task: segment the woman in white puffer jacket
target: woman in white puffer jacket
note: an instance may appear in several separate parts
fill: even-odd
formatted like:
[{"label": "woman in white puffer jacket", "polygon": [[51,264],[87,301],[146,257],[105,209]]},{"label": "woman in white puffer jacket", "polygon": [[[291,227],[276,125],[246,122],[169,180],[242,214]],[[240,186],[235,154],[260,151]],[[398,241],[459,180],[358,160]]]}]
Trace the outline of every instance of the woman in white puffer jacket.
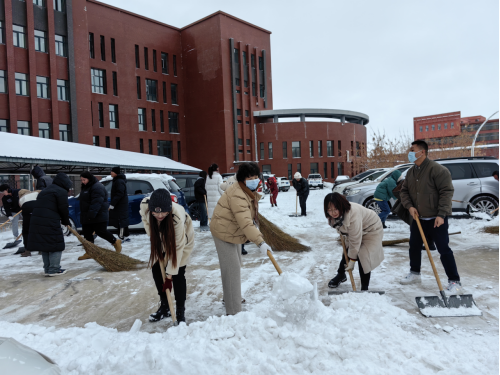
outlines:
[{"label": "woman in white puffer jacket", "polygon": [[221,185],[223,182],[221,175],[219,173],[219,168],[217,164],[212,164],[208,169],[208,174],[205,187],[207,194],[208,218],[211,219],[214,210],[217,204],[219,199],[224,192],[221,188]]}]

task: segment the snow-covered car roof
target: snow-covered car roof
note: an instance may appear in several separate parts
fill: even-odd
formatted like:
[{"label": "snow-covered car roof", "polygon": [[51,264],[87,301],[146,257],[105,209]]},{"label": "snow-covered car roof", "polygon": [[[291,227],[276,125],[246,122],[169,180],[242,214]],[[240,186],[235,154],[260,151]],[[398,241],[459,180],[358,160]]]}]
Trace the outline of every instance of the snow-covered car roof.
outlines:
[{"label": "snow-covered car roof", "polygon": [[[130,173],[126,173],[125,175],[128,180],[143,180],[158,179],[166,182],[170,180],[175,180],[173,179],[175,178],[170,175],[166,174],[150,174]],[[111,176],[107,176],[101,180],[101,182],[108,181],[112,180],[113,178]]]}]

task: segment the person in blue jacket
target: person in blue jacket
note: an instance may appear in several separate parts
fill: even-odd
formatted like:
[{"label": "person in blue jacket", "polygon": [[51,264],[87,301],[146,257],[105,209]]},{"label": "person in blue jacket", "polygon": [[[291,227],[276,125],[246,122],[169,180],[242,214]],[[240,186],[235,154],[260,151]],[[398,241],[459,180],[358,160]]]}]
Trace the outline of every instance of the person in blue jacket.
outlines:
[{"label": "person in blue jacket", "polygon": [[388,177],[383,181],[379,183],[374,194],[374,199],[377,203],[381,210],[379,216],[382,222],[384,230],[386,227],[385,222],[387,218],[391,211],[388,201],[392,198],[397,199],[393,194],[393,190],[397,185],[398,180],[401,176],[401,172],[398,170],[396,170]]}]

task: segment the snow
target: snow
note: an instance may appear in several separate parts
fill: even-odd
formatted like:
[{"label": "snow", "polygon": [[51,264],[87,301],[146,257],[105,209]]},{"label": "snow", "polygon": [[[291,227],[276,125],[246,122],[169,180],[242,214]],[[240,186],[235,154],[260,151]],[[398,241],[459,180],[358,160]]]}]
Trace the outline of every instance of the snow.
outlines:
[{"label": "snow", "polygon": [[[16,249],[1,250],[5,243],[12,240],[11,232],[0,233],[0,336],[11,337],[55,360],[65,374],[232,374],[327,374],[338,373],[383,375],[393,373],[418,374],[499,374],[498,297],[498,236],[481,232],[485,226],[498,225],[498,217],[491,221],[451,217],[449,232],[462,231],[461,235],[450,236],[450,245],[456,256],[464,290],[472,294],[484,316],[427,318],[421,314],[415,302],[415,296],[440,295],[427,257],[422,252],[422,285],[401,286],[398,281],[408,272],[408,243],[384,248],[385,260],[372,274],[370,289],[387,291],[385,295],[366,293],[350,293],[328,296],[328,282],[335,274],[342,254],[336,232],[329,228],[323,213],[323,198],[331,189],[311,190],[308,202],[308,217],[288,217],[295,211],[295,193],[293,189],[278,195],[278,208],[271,208],[268,195],[260,203],[260,213],[313,249],[306,253],[275,252],[274,257],[284,272],[279,277],[270,261],[252,244],[245,246],[250,254],[243,256],[242,291],[246,300],[242,312],[234,316],[225,316],[218,259],[210,232],[195,232],[195,248],[187,268],[188,294],[186,305],[186,322],[174,327],[169,319],[156,323],[148,323],[148,316],[157,309],[158,298],[149,269],[109,274],[93,261],[76,261],[82,250],[74,236],[66,238],[67,250],[63,251],[62,265],[70,270],[60,278],[43,278],[40,257],[21,258],[12,255]],[[145,234],[134,233],[121,251],[128,255],[147,262],[149,240]],[[383,238],[388,240],[409,237],[408,225],[390,219]],[[443,281],[446,277],[436,250],[432,254]],[[108,243],[98,238],[96,245],[111,248]],[[338,290],[348,291],[352,288],[347,281]],[[357,269],[353,274],[359,285]]]},{"label": "snow", "polygon": [[481,310],[476,307],[478,306],[474,305],[469,308],[462,306],[457,308],[435,307],[426,307],[423,309],[421,309],[421,313],[425,316],[432,317],[454,317],[477,316],[481,316],[482,314]]}]

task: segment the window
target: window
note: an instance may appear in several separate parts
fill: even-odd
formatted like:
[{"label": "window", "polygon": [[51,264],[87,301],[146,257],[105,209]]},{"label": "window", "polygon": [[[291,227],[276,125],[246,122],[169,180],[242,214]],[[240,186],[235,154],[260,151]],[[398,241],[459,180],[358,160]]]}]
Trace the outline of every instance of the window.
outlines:
[{"label": "window", "polygon": [[178,113],[176,112],[168,112],[169,129],[169,133],[179,133],[178,120]]},{"label": "window", "polygon": [[150,139],[148,140],[148,144],[149,154],[151,154],[152,156],[153,152],[152,139]]},{"label": "window", "polygon": [[105,146],[106,148],[110,148],[110,138],[111,137],[107,136],[105,138]]},{"label": "window", "polygon": [[48,123],[40,123],[38,124],[39,130],[39,137],[42,138],[50,139],[51,138],[50,133],[50,124]]},{"label": "window", "polygon": [[337,165],[337,175],[341,175],[345,174],[343,172],[343,162],[338,162]]},{"label": "window", "polygon": [[177,64],[176,55],[173,55],[173,73],[176,78],[177,76]]},{"label": "window", "polygon": [[444,129],[447,129],[447,125],[449,124],[445,123],[444,125]]},{"label": "window", "polygon": [[432,125],[432,131],[436,130],[435,129],[435,125]]},{"label": "window", "polygon": [[322,140],[318,141],[318,157],[322,157],[323,156],[322,149],[322,141],[320,141]]},{"label": "window", "polygon": [[262,141],[260,144],[260,159],[263,160],[265,156],[264,153],[264,144]]},{"label": "window", "polygon": [[29,91],[28,80],[27,74],[21,73],[15,73],[15,87],[16,95],[27,96],[29,95]]},{"label": "window", "polygon": [[119,128],[118,113],[118,105],[110,104],[109,107],[109,113],[110,129],[117,129]]},{"label": "window", "polygon": [[239,146],[243,146],[243,139],[239,138],[238,139],[238,144]]},{"label": "window", "polygon": [[327,157],[333,157],[334,155],[334,147],[333,142],[335,141],[327,141]]},{"label": "window", "polygon": [[138,117],[139,131],[147,131],[147,127],[146,120],[145,115],[146,117],[145,109],[143,108],[139,108],[138,111]]},{"label": "window", "polygon": [[5,34],[4,25],[3,21],[0,21],[0,44],[5,44]]},{"label": "window", "polygon": [[172,141],[167,141],[161,140],[163,141],[158,140],[157,143],[158,155],[161,156],[163,156],[172,159]]},{"label": "window", "polygon": [[151,123],[152,131],[155,132],[156,132],[156,122],[155,109],[151,109]]},{"label": "window", "polygon": [[157,72],[157,55],[156,50],[153,49],[153,71],[156,72]]},{"label": "window", "polygon": [[0,132],[10,132],[10,129],[8,120],[4,119],[0,119]]},{"label": "window", "polygon": [[252,96],[256,96],[256,84],[254,83],[252,83]]},{"label": "window", "polygon": [[309,141],[310,157],[314,157],[314,141]]},{"label": "window", "polygon": [[249,117],[249,110],[245,110],[245,117]]},{"label": "window", "polygon": [[65,57],[67,56],[66,49],[66,39],[64,36],[56,35],[55,36],[55,49],[56,55],[60,56]]},{"label": "window", "polygon": [[162,72],[164,74],[169,74],[168,63],[168,54],[163,52],[161,52],[161,56]]},{"label": "window", "polygon": [[112,78],[113,90],[113,94],[114,96],[118,96],[117,83],[117,72],[113,71],[115,72],[112,72]]},{"label": "window", "polygon": [[60,124],[59,127],[59,139],[60,141],[71,142],[71,133],[70,126],[65,124]]},{"label": "window", "polygon": [[288,179],[291,180],[292,178],[292,164],[288,164]]},{"label": "window", "polygon": [[106,60],[105,51],[105,37],[101,35],[100,38],[100,42],[101,56],[101,60],[104,61]]},{"label": "window", "polygon": [[144,56],[145,70],[149,70],[148,52],[148,48],[146,47],[144,47]]},{"label": "window", "polygon": [[30,124],[30,122],[26,121],[17,121],[17,124],[18,134],[23,135],[31,135]]},{"label": "window", "polygon": [[140,148],[140,153],[144,153],[144,144],[143,139],[138,140],[140,141],[140,146],[139,144]]},{"label": "window", "polygon": [[235,84],[236,86],[240,86],[241,85],[240,78],[240,64],[239,53],[239,49],[235,48],[234,49],[233,53],[234,59],[234,66]]},{"label": "window", "polygon": [[246,146],[249,147],[250,147],[251,143],[250,145],[250,139],[247,139],[246,142]]},{"label": "window", "polygon": [[177,149],[178,157],[178,161],[181,162],[181,142],[179,141],[177,141]]},{"label": "window", "polygon": [[0,93],[7,93],[7,82],[6,71],[4,70],[0,70]]},{"label": "window", "polygon": [[178,105],[177,94],[177,84],[171,84],[171,98],[172,104]]},{"label": "window", "polygon": [[267,164],[269,165],[262,165],[262,173],[271,174],[271,165]]},{"label": "window", "polygon": [[45,0],[33,0],[33,4],[39,6],[39,7],[43,7],[45,6],[44,1]]},{"label": "window", "polygon": [[318,163],[310,163],[310,174],[317,173],[319,173],[318,167]]},{"label": "window", "polygon": [[93,144],[94,146],[98,146],[100,145],[99,142],[99,136],[93,136]]},{"label": "window", "polygon": [[106,94],[106,90],[105,79],[106,75],[104,70],[99,69],[91,68],[91,79],[92,93]]},{"label": "window", "polygon": [[246,121],[245,124],[249,124],[249,121]]},{"label": "window", "polygon": [[297,163],[297,170],[300,174],[301,172],[301,163]]},{"label": "window", "polygon": [[[330,174],[331,172],[331,177],[332,179],[335,178],[334,174],[334,170],[335,162],[331,162],[331,169]],[[325,176],[326,178],[326,175]]]},{"label": "window", "polygon": [[272,142],[269,142],[268,145],[268,158],[271,159],[273,158],[273,146]]},{"label": "window", "polygon": [[450,127],[450,129],[453,129],[454,128],[454,124],[455,123],[451,122]]},{"label": "window", "polygon": [[148,79],[146,79],[146,100],[150,101],[157,102],[157,82],[159,81]]},{"label": "window", "polygon": [[37,76],[36,78],[37,86],[37,97],[39,98],[48,99],[50,98],[49,79],[48,77]]},{"label": "window", "polygon": [[237,120],[238,125],[239,124],[242,124],[242,121],[241,120]]},{"label": "window", "polygon": [[287,142],[285,141],[283,142],[282,143],[282,148],[283,158],[286,159],[287,157]]},{"label": "window", "polygon": [[26,31],[25,27],[16,25],[13,25],[13,45],[17,47],[24,48],[26,48]]},{"label": "window", "polygon": [[47,52],[47,43],[46,45],[47,38],[46,33],[43,31],[38,30],[34,30],[34,35],[35,35],[34,39],[35,43],[35,51],[42,52]]},{"label": "window", "polygon": [[423,127],[421,126],[420,125],[419,131],[422,132],[423,131]]},{"label": "window", "polygon": [[120,137],[116,137],[116,149],[119,150],[120,150]]},{"label": "window", "polygon": [[263,98],[265,97],[265,88],[264,84],[260,84],[260,97]]},{"label": "window", "polygon": [[429,129],[429,126],[427,124],[426,127],[426,133]]},{"label": "window", "polygon": [[167,102],[167,97],[166,82],[163,82],[162,85],[163,99],[163,103],[166,104]]},{"label": "window", "polygon": [[62,80],[58,79],[57,82],[57,86],[58,100],[65,101],[69,101],[69,81],[65,80]]},{"label": "window", "polygon": [[325,179],[328,178],[327,175],[327,162],[324,162],[324,177]]},{"label": "window", "polygon": [[472,169],[470,163],[456,163],[452,164],[441,164],[449,170],[451,174],[452,180],[456,180],[469,179],[476,178],[473,174]]},{"label": "window", "polygon": [[141,82],[140,77],[136,77],[137,93],[137,99],[141,100]]},{"label": "window", "polygon": [[103,108],[103,104],[104,103],[100,102],[98,104],[98,119],[99,127],[102,128],[104,127]]},{"label": "window", "polygon": [[300,158],[301,156],[301,148],[300,141],[292,142],[292,157],[295,158]]},{"label": "window", "polygon": [[112,63],[116,63],[116,59],[115,44],[115,39],[113,38],[111,38],[111,59]]},{"label": "window", "polygon": [[242,53],[243,62],[244,76],[244,86],[245,88],[249,87],[248,82],[248,61],[247,54],[244,50]]},{"label": "window", "polygon": [[135,45],[135,56],[136,68],[140,68],[140,64],[139,51],[139,46],[137,45]]},{"label": "window", "polygon": [[160,110],[160,129],[161,133],[164,133],[164,114],[163,110]]},{"label": "window", "polygon": [[341,157],[342,155],[341,145],[341,141],[339,139],[338,144],[338,156]]},{"label": "window", "polygon": [[438,130],[441,130],[441,124],[438,124]]},{"label": "window", "polygon": [[237,109],[237,116],[241,116],[242,112],[241,109]]},{"label": "window", "polygon": [[90,58],[94,59],[95,58],[94,41],[94,35],[93,33],[89,33],[89,46]]},{"label": "window", "polygon": [[252,83],[252,96],[256,96],[256,64],[255,55],[253,54],[251,54],[251,65]]},{"label": "window", "polygon": [[493,172],[498,171],[498,164],[496,163],[472,163],[473,168],[477,174],[478,178],[493,178],[492,176]]},{"label": "window", "polygon": [[62,12],[66,11],[65,10],[65,0],[53,0],[53,4],[54,10]]}]

